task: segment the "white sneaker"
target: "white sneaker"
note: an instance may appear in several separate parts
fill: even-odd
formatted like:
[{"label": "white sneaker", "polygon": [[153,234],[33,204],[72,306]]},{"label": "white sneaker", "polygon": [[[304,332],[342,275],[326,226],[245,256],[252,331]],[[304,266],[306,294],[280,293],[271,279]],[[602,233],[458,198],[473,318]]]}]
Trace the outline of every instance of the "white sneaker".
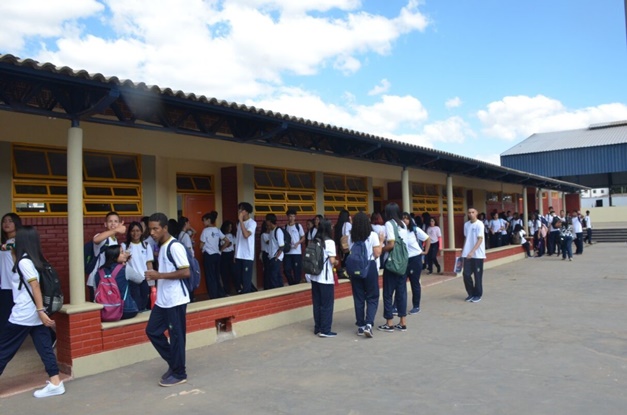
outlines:
[{"label": "white sneaker", "polygon": [[38,398],[42,398],[52,396],[61,395],[65,393],[65,389],[62,381],[59,385],[55,385],[48,381],[47,380],[47,384],[44,388],[34,391],[34,397]]}]

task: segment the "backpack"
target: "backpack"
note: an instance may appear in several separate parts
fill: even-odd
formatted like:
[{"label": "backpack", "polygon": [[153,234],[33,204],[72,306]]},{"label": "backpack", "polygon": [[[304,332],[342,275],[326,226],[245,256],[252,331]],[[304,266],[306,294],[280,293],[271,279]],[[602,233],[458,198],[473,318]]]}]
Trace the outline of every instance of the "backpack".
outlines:
[{"label": "backpack", "polygon": [[[62,308],[64,300],[59,277],[56,271],[48,262],[43,262],[43,271],[39,275],[39,282],[44,311],[48,316],[51,316]],[[15,266],[20,277],[19,289],[27,284],[18,266]],[[34,304],[35,302],[32,292],[27,287],[26,289]]]},{"label": "backpack", "polygon": [[587,226],[587,222],[585,218],[585,216],[581,221],[582,227],[586,228]]},{"label": "backpack", "polygon": [[402,276],[406,274],[408,263],[408,252],[406,244],[399,235],[398,228],[398,224],[393,220],[393,224],[395,239],[395,244],[388,257],[385,263],[384,268],[389,271]]},{"label": "backpack", "polygon": [[105,248],[109,245],[109,239],[107,238],[104,244],[96,255],[94,252],[95,245],[92,239],[84,245],[84,268],[85,274],[89,275],[93,272],[97,265],[100,254],[103,250]]},{"label": "backpack", "polygon": [[101,312],[101,320],[105,322],[120,321],[124,313],[124,300],[119,289],[116,279],[117,276],[123,267],[123,264],[117,264],[112,271],[110,275],[105,275],[105,271],[101,267],[98,271],[99,280],[97,284],[94,298],[94,302],[103,305]]},{"label": "backpack", "polygon": [[371,262],[369,259],[367,247],[364,240],[353,243],[350,253],[345,262],[345,269],[349,276],[349,278],[360,278],[365,279],[368,275],[369,269]]},{"label": "backpack", "polygon": [[303,261],[303,270],[306,274],[313,275],[320,275],[322,272],[326,262],[324,258],[324,241],[318,238],[314,238],[314,239],[310,241],[305,250]]},{"label": "backpack", "polygon": [[284,243],[283,247],[279,247],[279,249],[283,251],[284,253],[288,253],[292,248],[292,239],[290,234],[287,230],[287,224],[286,227],[282,228],[279,227],[275,228],[275,232],[274,236],[277,241],[278,241],[277,234],[277,230],[280,229],[282,230],[284,239]]},{"label": "backpack", "polygon": [[512,234],[512,243],[515,244],[521,244],[522,242],[521,235],[520,237],[520,232],[517,232]]},{"label": "backpack", "polygon": [[[187,293],[191,293],[200,286],[200,280],[201,276],[199,263],[193,255],[185,246],[181,244],[185,250],[190,267],[190,274],[189,278],[184,278],[180,279],[182,285],[184,285],[187,290]],[[171,253],[171,245],[175,243],[181,243],[175,239],[167,246],[166,255],[168,259],[174,266],[178,270],[177,265],[174,260]]]}]

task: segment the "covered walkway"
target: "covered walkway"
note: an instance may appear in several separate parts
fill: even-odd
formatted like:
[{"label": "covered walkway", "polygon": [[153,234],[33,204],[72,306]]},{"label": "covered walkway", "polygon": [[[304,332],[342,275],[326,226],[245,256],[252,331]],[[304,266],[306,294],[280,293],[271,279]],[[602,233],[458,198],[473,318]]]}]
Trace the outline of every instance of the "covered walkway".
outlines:
[{"label": "covered walkway", "polygon": [[334,328],[340,335],[334,339],[321,339],[313,336],[310,322],[299,323],[193,350],[188,353],[189,383],[173,388],[160,388],[156,382],[164,369],[162,360],[156,359],[93,376],[67,382],[65,396],[41,400],[24,393],[0,400],[0,413],[41,413],[71,415],[89,412],[101,414],[149,412],[154,415],[178,413],[254,414],[370,414],[374,413],[483,414],[624,414],[627,403],[624,387],[627,381],[627,332],[624,318],[626,314],[624,257],[627,247],[623,244],[596,244],[570,262],[550,257],[518,261],[485,271],[484,299],[478,304],[465,303],[462,281],[458,278],[427,287],[423,292],[423,312],[408,319],[409,331],[391,333],[375,332],[374,340],[356,337],[352,310],[335,313]]}]

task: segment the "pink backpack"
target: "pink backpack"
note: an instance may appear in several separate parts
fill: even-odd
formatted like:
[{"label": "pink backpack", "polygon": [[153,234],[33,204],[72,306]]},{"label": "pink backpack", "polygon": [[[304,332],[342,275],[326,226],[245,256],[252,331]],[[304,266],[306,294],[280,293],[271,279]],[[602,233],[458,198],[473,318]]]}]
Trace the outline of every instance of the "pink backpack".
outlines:
[{"label": "pink backpack", "polygon": [[119,321],[123,315],[124,307],[124,302],[120,291],[116,281],[116,277],[124,265],[122,264],[117,264],[110,275],[105,275],[105,271],[101,267],[98,271],[99,281],[95,293],[94,302],[103,305],[101,312],[101,321],[106,322]]}]

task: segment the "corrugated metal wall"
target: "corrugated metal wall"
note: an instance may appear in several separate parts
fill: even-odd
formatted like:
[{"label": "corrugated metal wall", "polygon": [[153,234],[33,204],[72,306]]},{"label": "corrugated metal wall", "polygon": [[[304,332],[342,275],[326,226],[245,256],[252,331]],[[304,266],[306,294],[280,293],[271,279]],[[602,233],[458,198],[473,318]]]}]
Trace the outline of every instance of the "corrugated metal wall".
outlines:
[{"label": "corrugated metal wall", "polygon": [[501,165],[504,166],[540,175],[551,177],[573,176],[594,174],[623,172],[627,171],[627,144],[614,145],[556,151],[531,154],[524,154],[501,157]]}]

